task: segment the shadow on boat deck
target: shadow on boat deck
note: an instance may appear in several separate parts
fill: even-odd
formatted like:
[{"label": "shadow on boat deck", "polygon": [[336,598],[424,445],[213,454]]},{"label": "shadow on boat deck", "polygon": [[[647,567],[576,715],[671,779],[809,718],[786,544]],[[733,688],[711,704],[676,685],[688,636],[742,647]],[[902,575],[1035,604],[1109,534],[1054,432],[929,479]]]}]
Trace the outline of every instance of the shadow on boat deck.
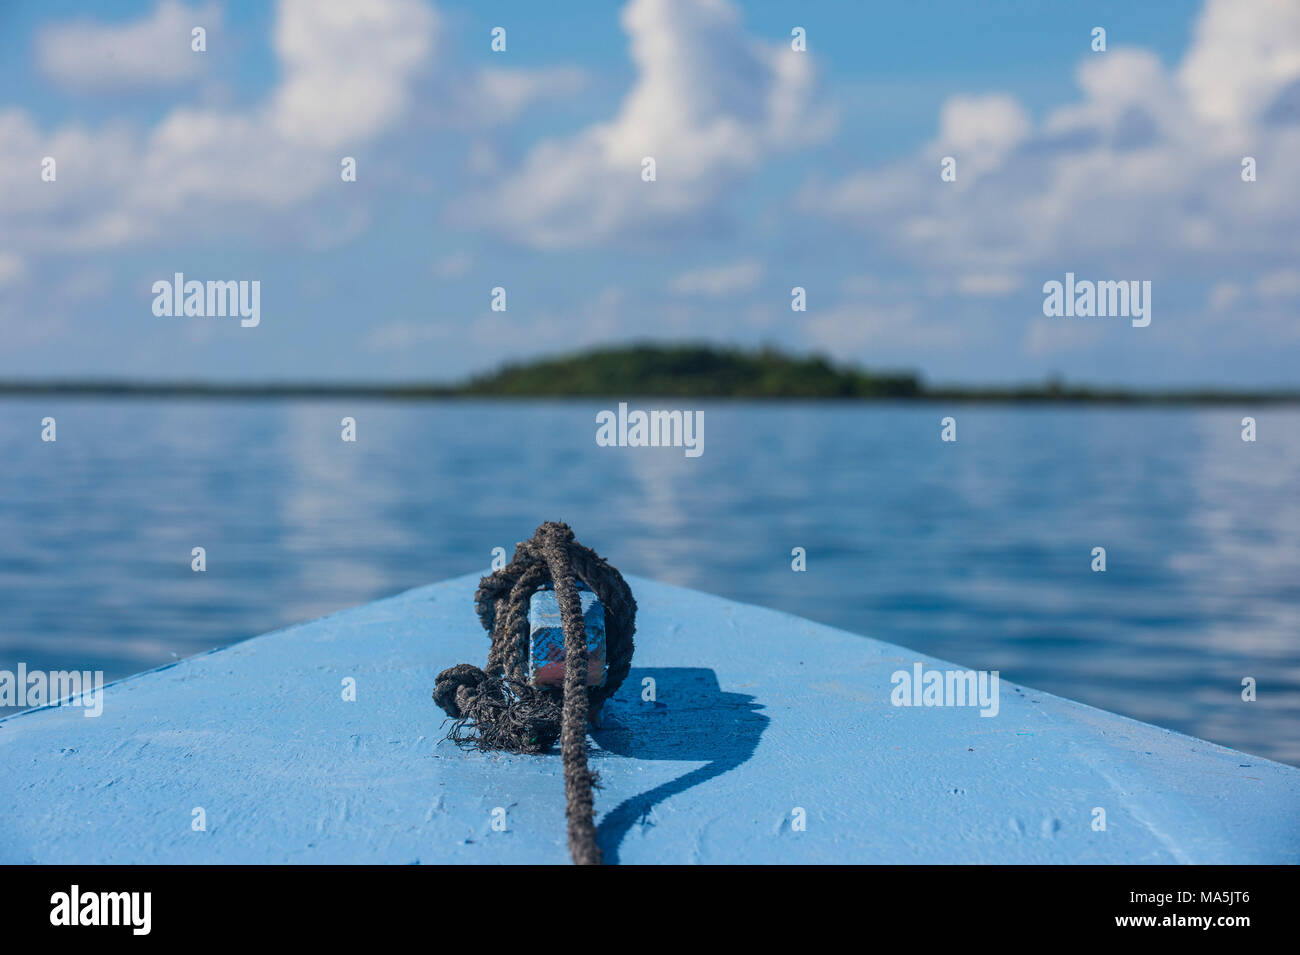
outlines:
[{"label": "shadow on boat deck", "polygon": [[[667,799],[740,766],[751,757],[769,720],[751,695],[721,691],[715,671],[706,668],[672,667],[668,668],[633,668],[615,697],[608,701],[601,715],[603,727],[592,734],[604,752],[642,760],[703,761],[707,764],[625,801],[606,814],[597,826],[597,837],[607,864],[616,864],[622,840],[634,824],[648,825],[653,808]],[[652,700],[644,699],[648,686],[653,686]]]}]

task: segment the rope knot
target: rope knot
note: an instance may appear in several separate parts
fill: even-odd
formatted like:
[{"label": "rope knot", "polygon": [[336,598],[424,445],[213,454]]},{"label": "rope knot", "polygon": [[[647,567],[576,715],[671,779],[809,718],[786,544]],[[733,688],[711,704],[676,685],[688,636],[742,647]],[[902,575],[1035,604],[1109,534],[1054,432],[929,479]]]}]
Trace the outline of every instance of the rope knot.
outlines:
[{"label": "rope knot", "polygon": [[[592,788],[596,778],[587,765],[585,726],[589,715],[617,690],[629,672],[632,657],[636,602],[620,573],[593,551],[579,544],[567,523],[544,522],[530,539],[519,543],[509,565],[482,579],[475,595],[476,611],[492,642],[485,670],[466,663],[451,667],[438,675],[432,698],[455,722],[447,738],[482,751],[497,750],[542,754],[560,739],[564,769],[570,851],[576,863],[600,863],[601,855],[595,839]],[[536,591],[547,586],[554,588],[565,638],[565,677],[563,691],[533,686],[527,682],[528,602]],[[608,668],[602,686],[586,686],[587,646],[578,590],[579,583],[592,590],[605,608]],[[474,735],[464,733],[465,727],[472,724]]]},{"label": "rope knot", "polygon": [[441,672],[436,680],[433,698],[439,707],[445,711],[450,718],[457,719],[463,718],[479,694],[479,688],[488,678],[483,670],[470,664],[458,664]]}]

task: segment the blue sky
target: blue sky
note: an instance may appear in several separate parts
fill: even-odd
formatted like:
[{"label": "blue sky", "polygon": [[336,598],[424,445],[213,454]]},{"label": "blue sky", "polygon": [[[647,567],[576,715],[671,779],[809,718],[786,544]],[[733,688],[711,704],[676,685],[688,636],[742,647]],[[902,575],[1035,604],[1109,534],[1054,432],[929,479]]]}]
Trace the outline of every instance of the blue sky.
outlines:
[{"label": "blue sky", "polygon": [[[0,377],[63,377],[347,380],[455,378],[518,357],[645,338],[779,345],[865,365],[914,368],[939,381],[1027,380],[1054,374],[1097,383],[1295,385],[1300,357],[1300,190],[1300,5],[1288,0],[1097,2],[734,3],[729,0],[461,4],[398,0],[368,2],[14,2],[0,7]],[[1042,285],[1070,271],[1082,278],[1152,282],[1152,322],[1044,317]],[[151,284],[179,272],[196,279],[260,281],[262,323],[153,315]],[[341,157],[357,158],[357,182],[340,181]],[[207,29],[207,52],[190,51],[191,27]],[[807,288],[808,311],[790,311],[792,287]],[[956,158],[956,182],[939,180],[942,157]],[[506,52],[490,50],[492,27],[506,28]],[[1258,180],[1242,182],[1242,157],[1256,158]],[[506,288],[507,311],[490,310],[493,287]],[[807,51],[791,50],[791,28],[806,29]],[[40,180],[43,157],[56,158],[56,181]],[[645,155],[656,157],[656,181],[640,180]],[[1095,26],[1106,28],[1106,51],[1090,48]]]}]

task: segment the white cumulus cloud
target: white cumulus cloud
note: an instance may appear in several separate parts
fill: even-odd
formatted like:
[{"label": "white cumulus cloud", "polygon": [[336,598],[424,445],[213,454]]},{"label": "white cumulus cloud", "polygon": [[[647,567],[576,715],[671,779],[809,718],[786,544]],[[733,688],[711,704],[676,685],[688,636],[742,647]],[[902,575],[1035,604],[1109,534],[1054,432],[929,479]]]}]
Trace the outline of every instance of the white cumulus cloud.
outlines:
[{"label": "white cumulus cloud", "polygon": [[[1035,125],[1013,98],[1001,95],[953,97],[942,107],[938,137],[904,161],[860,171],[835,182],[808,184],[799,198],[804,209],[874,237],[884,249],[924,271],[1003,274],[1023,273],[1030,268],[1098,267],[1149,277],[1274,269],[1300,255],[1300,195],[1291,172],[1300,149],[1300,4],[1285,0],[1207,0],[1184,60],[1171,71],[1149,50],[1117,48],[1083,58],[1076,74],[1082,100],[1053,110]],[[949,154],[957,160],[957,183],[940,181],[940,158]],[[1241,160],[1248,155],[1258,160],[1258,182],[1241,181]]]},{"label": "white cumulus cloud", "polygon": [[173,0],[161,0],[151,14],[142,19],[122,24],[109,24],[87,19],[47,27],[37,35],[35,49],[37,64],[44,75],[67,87],[90,91],[185,82],[199,74],[203,54],[191,50],[191,30],[202,26],[210,35],[221,23],[221,9],[213,2],[191,8]]},{"label": "white cumulus cloud", "polygon": [[[415,79],[430,59],[438,30],[437,14],[420,0],[279,0],[272,42],[280,67],[280,79],[262,101],[242,110],[185,105],[172,109],[154,127],[141,132],[109,122],[94,130],[75,123],[44,131],[24,109],[0,110],[0,231],[40,252],[103,248],[137,240],[175,234],[177,229],[260,216],[298,204],[338,179],[340,157],[393,129],[412,108]],[[47,155],[57,162],[57,181],[39,182],[39,163]]]},{"label": "white cumulus cloud", "polygon": [[[829,115],[813,101],[814,75],[809,54],[792,51],[788,43],[765,43],[745,33],[737,10],[725,0],[631,0],[621,15],[638,77],[614,116],[572,136],[547,140],[535,146],[520,166],[472,203],[473,213],[500,226],[513,238],[540,247],[577,246],[599,241],[624,230],[684,221],[710,206],[776,150],[798,146],[821,137],[829,130]],[[648,156],[655,160],[656,182],[642,181],[642,162]]]}]

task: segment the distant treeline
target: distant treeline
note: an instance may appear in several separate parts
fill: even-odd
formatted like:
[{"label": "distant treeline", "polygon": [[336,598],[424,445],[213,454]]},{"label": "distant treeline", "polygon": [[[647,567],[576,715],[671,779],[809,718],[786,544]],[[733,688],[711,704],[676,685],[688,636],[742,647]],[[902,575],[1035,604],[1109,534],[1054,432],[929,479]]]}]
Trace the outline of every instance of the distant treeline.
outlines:
[{"label": "distant treeline", "polygon": [[1229,391],[1218,389],[1152,391],[1068,385],[1056,380],[1020,386],[927,386],[915,371],[871,371],[835,364],[824,356],[792,356],[769,347],[755,351],[699,345],[637,344],[508,364],[492,373],[476,376],[460,384],[215,383],[94,381],[0,382],[0,394],[44,394],[195,398],[346,397],[416,399],[471,397],[512,398],[618,398],[641,397],[684,398],[892,400],[1146,404],[1167,403],[1300,402],[1300,390]]}]

